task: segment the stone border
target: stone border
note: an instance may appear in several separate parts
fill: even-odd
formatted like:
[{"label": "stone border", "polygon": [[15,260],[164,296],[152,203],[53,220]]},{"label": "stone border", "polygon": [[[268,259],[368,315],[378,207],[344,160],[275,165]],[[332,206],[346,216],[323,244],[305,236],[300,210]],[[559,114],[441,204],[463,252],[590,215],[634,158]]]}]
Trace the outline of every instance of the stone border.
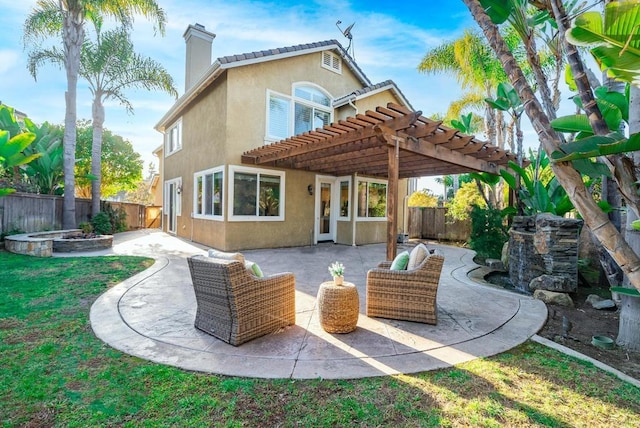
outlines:
[{"label": "stone border", "polygon": [[[10,235],[5,237],[5,249],[10,252],[20,254],[38,257],[51,257],[54,251],[63,251],[67,252],[76,251],[84,251],[108,248],[112,246],[113,237],[110,235],[106,235],[103,240],[77,239],[78,243],[60,246],[59,243],[65,234],[80,233],[81,229],[69,229],[62,230],[38,232]],[[92,241],[92,245],[86,246],[87,241]]]}]

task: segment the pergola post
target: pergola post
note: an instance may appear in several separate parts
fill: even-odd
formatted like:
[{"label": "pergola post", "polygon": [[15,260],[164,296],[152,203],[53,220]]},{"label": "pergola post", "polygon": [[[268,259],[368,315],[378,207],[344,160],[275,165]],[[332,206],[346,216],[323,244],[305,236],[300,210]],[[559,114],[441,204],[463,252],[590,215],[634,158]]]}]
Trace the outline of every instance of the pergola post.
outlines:
[{"label": "pergola post", "polygon": [[388,176],[387,199],[387,260],[393,260],[397,252],[397,217],[398,193],[399,171],[399,149],[397,139],[393,145],[388,145]]}]

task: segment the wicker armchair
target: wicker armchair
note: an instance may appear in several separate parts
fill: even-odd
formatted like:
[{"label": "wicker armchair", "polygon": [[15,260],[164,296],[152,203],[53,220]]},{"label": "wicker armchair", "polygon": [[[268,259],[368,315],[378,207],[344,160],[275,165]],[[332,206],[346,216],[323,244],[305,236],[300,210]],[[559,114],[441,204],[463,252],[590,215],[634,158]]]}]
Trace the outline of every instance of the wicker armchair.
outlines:
[{"label": "wicker armchair", "polygon": [[195,327],[224,341],[235,346],[276,331],[282,327],[295,324],[295,278],[293,273],[283,273],[261,278],[256,277],[248,272],[243,264],[237,261],[223,260],[198,255],[187,258],[190,270],[197,302],[197,309],[195,321]]},{"label": "wicker armchair", "polygon": [[432,254],[426,258],[413,270],[390,270],[391,262],[383,262],[376,268],[369,270],[367,274],[366,295],[366,316],[412,321],[433,324],[437,324],[437,316],[436,295],[444,259],[441,255]]}]

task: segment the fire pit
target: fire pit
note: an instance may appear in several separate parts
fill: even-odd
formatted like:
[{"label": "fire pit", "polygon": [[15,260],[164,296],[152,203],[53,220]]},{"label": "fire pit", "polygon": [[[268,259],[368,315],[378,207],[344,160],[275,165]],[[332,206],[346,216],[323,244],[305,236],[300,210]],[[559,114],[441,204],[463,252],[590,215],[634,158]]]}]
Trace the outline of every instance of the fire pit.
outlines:
[{"label": "fire pit", "polygon": [[76,230],[63,233],[61,237],[53,239],[53,252],[75,252],[92,251],[106,249],[112,247],[113,237],[112,235],[97,235],[93,233],[86,234],[81,231],[74,231]]}]

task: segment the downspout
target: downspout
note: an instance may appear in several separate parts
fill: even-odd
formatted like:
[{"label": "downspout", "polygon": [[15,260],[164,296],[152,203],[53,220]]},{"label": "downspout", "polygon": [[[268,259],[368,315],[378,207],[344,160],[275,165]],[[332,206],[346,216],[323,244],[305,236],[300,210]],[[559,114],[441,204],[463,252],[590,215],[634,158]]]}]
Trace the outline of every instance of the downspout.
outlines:
[{"label": "downspout", "polygon": [[348,103],[355,111],[355,115],[359,114],[358,113],[358,109],[355,105],[351,99],[348,102]]}]

